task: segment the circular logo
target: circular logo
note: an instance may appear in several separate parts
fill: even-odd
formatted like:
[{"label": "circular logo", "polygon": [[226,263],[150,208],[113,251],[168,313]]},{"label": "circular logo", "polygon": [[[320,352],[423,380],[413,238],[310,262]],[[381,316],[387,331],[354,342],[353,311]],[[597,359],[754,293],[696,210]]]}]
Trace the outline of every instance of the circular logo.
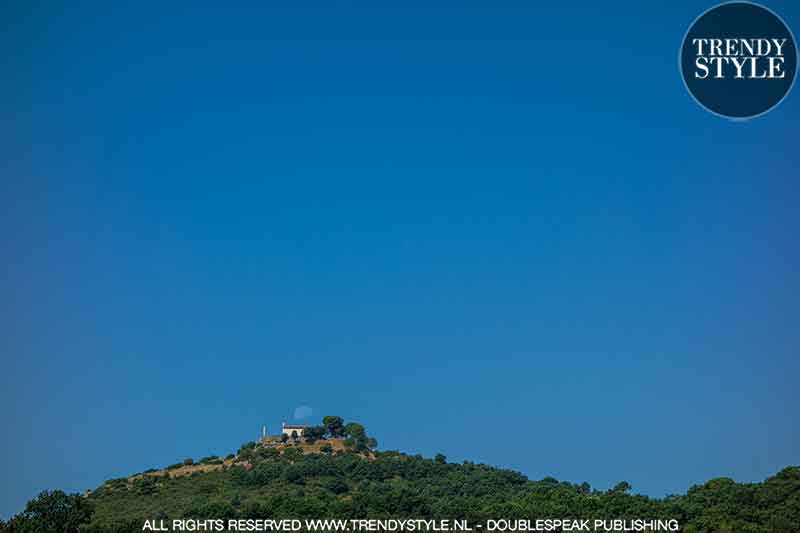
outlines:
[{"label": "circular logo", "polygon": [[791,90],[797,70],[797,55],[796,42],[791,31],[778,15],[763,6],[743,1],[734,1],[713,7],[698,17],[686,33],[680,51],[680,67],[687,90],[700,105],[715,114],[735,120],[744,120],[764,114],[779,104]]}]

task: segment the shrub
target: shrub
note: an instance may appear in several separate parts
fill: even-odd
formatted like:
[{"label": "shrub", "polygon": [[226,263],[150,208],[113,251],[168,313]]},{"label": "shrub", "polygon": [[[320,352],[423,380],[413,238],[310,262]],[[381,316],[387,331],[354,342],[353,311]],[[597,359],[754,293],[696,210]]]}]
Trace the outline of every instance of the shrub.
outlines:
[{"label": "shrub", "polygon": [[302,450],[298,448],[289,448],[284,450],[282,455],[286,458],[291,461],[295,461],[300,458],[303,454]]},{"label": "shrub", "polygon": [[284,478],[289,482],[294,484],[301,485],[305,484],[305,479],[302,470],[298,467],[294,466],[287,469],[284,474]]},{"label": "shrub", "polygon": [[241,455],[247,451],[251,451],[256,448],[257,444],[254,440],[244,444],[238,449],[237,455]]},{"label": "shrub", "polygon": [[256,451],[254,455],[257,459],[261,460],[266,459],[273,459],[279,456],[278,450],[271,448],[261,448]]},{"label": "shrub", "polygon": [[342,479],[338,478],[333,478],[329,480],[324,484],[326,489],[338,495],[348,491],[348,486]]}]

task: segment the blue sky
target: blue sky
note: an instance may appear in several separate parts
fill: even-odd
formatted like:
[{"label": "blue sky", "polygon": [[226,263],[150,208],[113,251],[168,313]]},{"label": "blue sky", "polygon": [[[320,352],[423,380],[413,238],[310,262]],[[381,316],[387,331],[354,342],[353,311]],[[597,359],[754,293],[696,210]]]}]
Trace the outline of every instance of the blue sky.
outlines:
[{"label": "blue sky", "polygon": [[[708,2],[563,3],[546,7],[521,2],[304,4],[291,9],[262,2],[228,7],[189,3],[83,4],[13,2],[0,7],[2,142],[0,146],[0,332],[1,516],[13,514],[41,489],[85,490],[110,479],[193,456],[228,453],[257,435],[262,423],[275,429],[301,405],[363,423],[385,448],[511,467],[537,479],[548,475],[605,489],[624,478],[639,492],[661,497],[719,475],[757,481],[800,459],[800,430],[797,425],[800,267],[797,144],[800,103],[796,90],[774,112],[747,123],[732,123],[701,110],[684,89],[676,64],[680,39]],[[798,32],[800,6],[767,2]]]}]

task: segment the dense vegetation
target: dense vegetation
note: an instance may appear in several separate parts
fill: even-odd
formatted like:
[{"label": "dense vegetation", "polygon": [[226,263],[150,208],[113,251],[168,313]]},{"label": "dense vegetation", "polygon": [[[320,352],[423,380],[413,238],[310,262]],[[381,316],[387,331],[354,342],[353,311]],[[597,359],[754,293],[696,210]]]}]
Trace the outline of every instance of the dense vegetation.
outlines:
[{"label": "dense vegetation", "polygon": [[287,447],[280,452],[247,444],[239,451],[249,457],[246,464],[227,465],[216,471],[174,478],[167,476],[143,476],[130,483],[122,479],[106,483],[86,498],[45,492],[9,523],[0,526],[0,531],[57,531],[114,532],[141,531],[145,519],[162,518],[396,518],[461,518],[476,523],[498,518],[652,518],[677,519],[685,532],[800,532],[800,467],[790,467],[761,483],[742,484],[723,477],[692,488],[684,495],[655,499],[633,494],[625,481],[606,491],[593,490],[588,484],[572,484],[548,478],[535,482],[516,472],[472,463],[450,464],[442,454],[431,459],[394,452],[372,452],[365,431],[360,438],[350,442],[348,451],[302,454],[302,447]]}]

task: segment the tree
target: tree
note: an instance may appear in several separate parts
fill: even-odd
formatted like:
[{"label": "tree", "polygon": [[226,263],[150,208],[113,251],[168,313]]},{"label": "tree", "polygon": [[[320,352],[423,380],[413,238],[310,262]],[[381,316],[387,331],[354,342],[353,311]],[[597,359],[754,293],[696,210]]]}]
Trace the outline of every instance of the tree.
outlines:
[{"label": "tree", "polygon": [[631,485],[626,481],[622,481],[617,484],[611,489],[611,492],[620,493],[628,493],[631,489]]},{"label": "tree", "polygon": [[288,437],[287,434],[283,433],[282,432],[280,439],[282,443],[286,443],[288,441]]},{"label": "tree", "polygon": [[325,416],[323,419],[323,424],[329,436],[333,438],[340,437],[344,436],[345,431],[344,422],[342,418],[337,416]]},{"label": "tree", "polygon": [[279,456],[278,450],[274,448],[269,448],[263,447],[258,449],[254,455],[256,459],[263,460],[273,459]]},{"label": "tree", "polygon": [[342,479],[338,478],[333,478],[324,483],[326,489],[338,495],[348,491],[348,486]]},{"label": "tree", "polygon": [[445,464],[446,462],[446,456],[440,453],[437,453],[435,457],[435,462],[439,464]]},{"label": "tree", "polygon": [[377,440],[367,436],[365,429],[361,424],[355,423],[350,423],[345,426],[345,432],[347,436],[344,442],[345,447],[354,451],[363,453],[371,450],[377,447]]},{"label": "tree", "polygon": [[255,448],[257,444],[255,441],[251,441],[242,445],[239,449],[237,453],[239,455],[246,451],[251,450]]},{"label": "tree", "polygon": [[331,455],[333,453],[333,449],[331,445],[329,444],[323,444],[320,448],[320,452],[321,452],[327,455]]},{"label": "tree", "polygon": [[366,434],[364,427],[360,424],[356,423],[350,423],[345,426],[345,434],[350,437],[357,439],[364,438]]},{"label": "tree", "polygon": [[78,530],[80,526],[90,522],[93,512],[93,506],[87,499],[77,494],[67,494],[59,490],[41,492],[37,498],[28,502],[24,511],[10,520],[7,526],[10,531],[68,533],[72,533]]},{"label": "tree", "polygon": [[319,440],[323,438],[326,432],[325,428],[321,426],[312,426],[306,428],[303,433],[306,442],[312,444]]},{"label": "tree", "polygon": [[284,450],[282,454],[285,458],[292,462],[296,461],[303,456],[303,451],[299,448],[293,447]]},{"label": "tree", "polygon": [[243,448],[239,450],[238,459],[246,461],[252,461],[255,456],[255,448]]}]

